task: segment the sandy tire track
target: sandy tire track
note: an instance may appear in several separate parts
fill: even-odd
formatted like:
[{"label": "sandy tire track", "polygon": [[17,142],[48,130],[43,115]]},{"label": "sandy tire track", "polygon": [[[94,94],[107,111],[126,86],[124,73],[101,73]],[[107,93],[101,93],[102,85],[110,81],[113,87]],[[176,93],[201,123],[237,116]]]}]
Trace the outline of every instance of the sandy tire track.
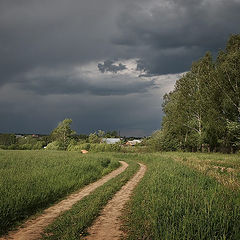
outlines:
[{"label": "sandy tire track", "polygon": [[128,181],[114,196],[108,203],[103,210],[98,218],[94,222],[92,226],[88,230],[89,236],[86,237],[85,240],[119,240],[124,235],[120,228],[121,226],[121,222],[120,217],[125,204],[130,200],[131,194],[133,190],[144,175],[146,170],[146,166],[140,163],[140,170],[135,174],[133,178]]},{"label": "sandy tire track", "polygon": [[32,240],[41,238],[41,233],[43,233],[44,229],[50,224],[63,212],[70,209],[73,205],[84,197],[88,195],[92,192],[97,188],[101,186],[108,181],[123,172],[128,166],[127,162],[119,161],[123,165],[117,169],[113,171],[99,180],[86,186],[79,191],[72,194],[70,196],[49,208],[44,211],[43,214],[36,218],[35,219],[26,221],[18,230],[9,232],[8,235],[1,237],[0,240],[12,239],[17,240]]}]

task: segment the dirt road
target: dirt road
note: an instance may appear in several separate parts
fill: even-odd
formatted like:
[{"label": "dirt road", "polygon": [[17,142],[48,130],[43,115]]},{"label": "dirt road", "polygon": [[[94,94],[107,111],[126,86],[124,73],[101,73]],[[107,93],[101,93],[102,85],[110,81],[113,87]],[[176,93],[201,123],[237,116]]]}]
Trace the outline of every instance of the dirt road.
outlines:
[{"label": "dirt road", "polygon": [[128,164],[120,160],[122,166],[110,173],[99,180],[85,187],[78,192],[71,195],[64,200],[49,208],[44,211],[42,215],[32,220],[27,221],[18,230],[10,232],[7,236],[0,238],[0,240],[12,239],[17,240],[30,240],[39,239],[41,236],[41,234],[47,226],[53,222],[55,218],[56,218],[63,212],[70,209],[73,205],[84,197],[88,195],[93,191],[111,179],[115,177],[121,173],[127,168]]},{"label": "dirt road", "polygon": [[90,235],[85,238],[87,240],[119,240],[123,234],[120,228],[121,224],[120,217],[125,204],[130,198],[132,192],[135,187],[142,178],[146,170],[146,166],[140,163],[140,169],[135,176],[125,184],[108,203],[94,223],[88,230]]}]

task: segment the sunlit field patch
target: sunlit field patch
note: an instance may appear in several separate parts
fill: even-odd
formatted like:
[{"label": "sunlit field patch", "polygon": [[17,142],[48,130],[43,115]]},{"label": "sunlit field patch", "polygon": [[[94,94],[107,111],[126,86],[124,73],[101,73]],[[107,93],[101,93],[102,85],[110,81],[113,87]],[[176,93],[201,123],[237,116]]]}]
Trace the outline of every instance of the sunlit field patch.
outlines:
[{"label": "sunlit field patch", "polygon": [[229,188],[238,190],[240,187],[240,154],[224,154],[214,153],[210,154],[202,153],[164,153],[168,156],[171,156],[175,160],[180,162],[185,165],[189,166],[195,169],[215,178],[221,183]]}]

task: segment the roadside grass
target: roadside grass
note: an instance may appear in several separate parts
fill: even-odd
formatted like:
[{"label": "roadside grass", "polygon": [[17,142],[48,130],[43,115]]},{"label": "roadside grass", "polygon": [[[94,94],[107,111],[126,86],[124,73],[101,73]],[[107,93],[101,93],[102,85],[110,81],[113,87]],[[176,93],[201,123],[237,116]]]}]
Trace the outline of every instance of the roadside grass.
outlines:
[{"label": "roadside grass", "polygon": [[85,155],[74,152],[52,151],[9,151],[5,150],[0,152],[0,236],[21,223],[24,220],[30,216],[39,212],[72,192],[81,188],[90,183],[95,181],[120,166],[119,162],[112,157],[111,154],[104,153],[104,154],[99,153]]},{"label": "roadside grass", "polygon": [[116,177],[112,179],[96,190],[91,194],[87,196],[73,206],[71,209],[64,213],[58,218],[46,229],[43,239],[47,240],[64,239],[68,240],[81,239],[87,234],[87,229],[97,217],[100,213],[100,212],[107,203],[121,187],[127,183],[127,182],[134,174],[138,170],[139,166],[135,161],[128,160],[120,158],[129,164],[128,168],[122,173]]},{"label": "roadside grass", "polygon": [[175,152],[168,152],[162,154],[165,155],[170,156],[176,158],[182,158],[183,161],[196,162],[208,165],[208,164],[213,165],[221,165],[224,167],[228,168],[232,168],[240,170],[240,154],[231,154],[211,153],[193,153]]},{"label": "roadside grass", "polygon": [[213,153],[209,154],[205,153],[180,153],[174,152],[176,153],[163,153],[163,155],[170,156],[175,160],[180,162],[185,165],[189,166],[204,173],[217,179],[219,182],[232,189],[240,189],[240,154],[225,154]]},{"label": "roadside grass", "polygon": [[[218,240],[222,239],[240,239],[240,190],[233,191],[221,184],[212,177],[187,166],[179,162],[173,160],[174,154],[169,153],[147,154],[137,156],[147,165],[148,169],[145,176],[135,190],[132,199],[129,203],[124,218],[124,229],[128,235],[127,239],[137,240],[144,239],[168,239],[180,240],[187,239],[214,239]],[[222,160],[226,159],[224,154]],[[199,155],[200,159],[204,156]],[[218,156],[214,159],[217,160]]]}]

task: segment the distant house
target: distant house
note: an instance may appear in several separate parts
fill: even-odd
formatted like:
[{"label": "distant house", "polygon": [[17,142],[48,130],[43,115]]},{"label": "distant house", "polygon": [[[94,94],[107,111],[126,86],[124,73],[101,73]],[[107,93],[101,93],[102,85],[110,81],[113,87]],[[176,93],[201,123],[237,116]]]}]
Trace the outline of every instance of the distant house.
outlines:
[{"label": "distant house", "polygon": [[121,139],[119,138],[103,138],[101,142],[104,143],[111,144],[120,143],[121,141]]},{"label": "distant house", "polygon": [[143,141],[141,140],[133,139],[135,140],[129,141],[127,142],[126,145],[131,146],[135,146],[135,145],[140,143]]}]

